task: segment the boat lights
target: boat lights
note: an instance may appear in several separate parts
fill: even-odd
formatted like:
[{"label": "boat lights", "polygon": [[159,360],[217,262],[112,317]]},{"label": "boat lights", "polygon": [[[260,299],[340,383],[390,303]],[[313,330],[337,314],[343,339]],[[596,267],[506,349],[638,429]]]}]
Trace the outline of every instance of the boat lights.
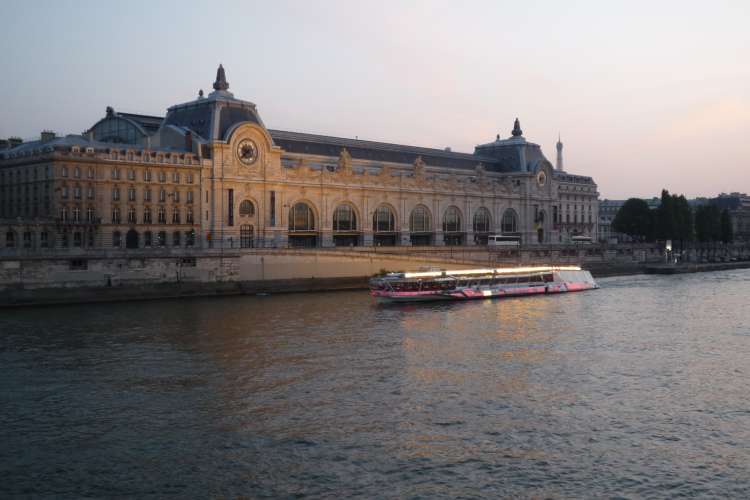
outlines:
[{"label": "boat lights", "polygon": [[560,271],[581,271],[582,269],[578,266],[533,266],[529,267],[503,268],[470,269],[421,272],[410,272],[404,273],[404,278],[422,278],[458,276],[477,274],[511,274]]}]

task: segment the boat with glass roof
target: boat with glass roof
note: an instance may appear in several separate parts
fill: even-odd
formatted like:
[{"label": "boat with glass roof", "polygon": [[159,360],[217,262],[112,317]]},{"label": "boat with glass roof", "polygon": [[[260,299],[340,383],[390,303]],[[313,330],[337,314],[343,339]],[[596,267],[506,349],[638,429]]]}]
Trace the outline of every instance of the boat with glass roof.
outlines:
[{"label": "boat with glass roof", "polygon": [[577,266],[530,266],[526,267],[448,270],[390,273],[370,279],[370,294],[380,302],[403,302],[461,300],[561,293],[594,289],[600,288],[590,272]]}]

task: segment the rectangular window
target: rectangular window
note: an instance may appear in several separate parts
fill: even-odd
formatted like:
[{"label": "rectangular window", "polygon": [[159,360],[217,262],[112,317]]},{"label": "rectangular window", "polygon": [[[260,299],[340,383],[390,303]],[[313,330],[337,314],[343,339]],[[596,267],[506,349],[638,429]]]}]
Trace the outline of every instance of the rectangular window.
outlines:
[{"label": "rectangular window", "polygon": [[193,184],[193,175],[192,173],[188,173],[187,176],[187,183],[189,184]]},{"label": "rectangular window", "polygon": [[112,200],[117,201],[120,199],[120,192],[119,188],[113,188],[112,193]]},{"label": "rectangular window", "polygon": [[40,233],[40,247],[45,248],[47,248],[49,244],[49,237],[48,232],[45,231]]},{"label": "rectangular window", "polygon": [[174,191],[173,196],[173,201],[175,202],[179,202],[180,200],[180,192],[178,191]]},{"label": "rectangular window", "polygon": [[69,192],[68,191],[69,188],[67,186],[63,186],[62,189],[62,195],[61,193],[62,198],[67,199],[68,197]]},{"label": "rectangular window", "polygon": [[128,200],[131,201],[131,202],[136,200],[136,192],[135,188],[132,187],[128,189]]},{"label": "rectangular window", "polygon": [[89,199],[93,199],[94,197],[94,188],[92,187],[88,187],[87,190],[87,198]]},{"label": "rectangular window", "polygon": [[112,223],[115,224],[119,224],[121,219],[120,218],[120,212],[119,208],[113,208],[112,211]]},{"label": "rectangular window", "polygon": [[165,202],[166,200],[166,191],[163,189],[161,189],[159,195],[159,201],[161,202]]},{"label": "rectangular window", "polygon": [[[145,170],[144,175],[144,181],[148,181],[147,182],[151,181],[151,171],[149,170]],[[146,158],[148,158],[147,156]]]},{"label": "rectangular window", "polygon": [[187,203],[193,203],[193,193],[192,191],[188,191],[187,194]]},{"label": "rectangular window", "polygon": [[228,210],[227,225],[229,226],[233,226],[234,224],[233,200],[233,196],[234,194],[233,189],[229,189],[228,192]]},{"label": "rectangular window", "polygon": [[188,208],[186,215],[186,223],[191,224],[194,222],[193,210],[192,208]]},{"label": "rectangular window", "polygon": [[181,242],[181,234],[179,231],[175,231],[173,234],[173,246],[178,247],[180,246]]},{"label": "rectangular window", "polygon": [[152,246],[152,232],[147,230],[144,234],[144,246],[148,247]]}]

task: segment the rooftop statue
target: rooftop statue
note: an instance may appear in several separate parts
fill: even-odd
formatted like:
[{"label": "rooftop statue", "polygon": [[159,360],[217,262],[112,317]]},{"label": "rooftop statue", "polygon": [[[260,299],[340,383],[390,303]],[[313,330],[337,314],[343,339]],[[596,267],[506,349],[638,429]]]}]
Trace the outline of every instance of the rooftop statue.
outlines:
[{"label": "rooftop statue", "polygon": [[213,84],[213,88],[218,91],[225,91],[229,89],[229,85],[226,79],[225,71],[222,64],[220,64],[217,70],[216,80]]},{"label": "rooftop statue", "polygon": [[518,118],[516,118],[514,122],[514,127],[512,131],[512,136],[514,137],[518,137],[522,136],[522,131],[520,127],[520,123]]}]

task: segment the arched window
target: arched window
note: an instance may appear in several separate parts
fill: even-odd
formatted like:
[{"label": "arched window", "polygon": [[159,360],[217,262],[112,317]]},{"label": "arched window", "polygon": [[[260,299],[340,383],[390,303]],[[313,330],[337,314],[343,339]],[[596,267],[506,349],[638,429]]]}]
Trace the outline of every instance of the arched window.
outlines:
[{"label": "arched window", "polygon": [[413,210],[410,217],[410,232],[429,232],[431,227],[430,214],[426,207],[420,205]]},{"label": "arched window", "polygon": [[245,200],[240,203],[239,212],[241,217],[251,217],[255,215],[255,210],[254,206],[252,202],[248,200]]},{"label": "arched window", "polygon": [[95,140],[102,142],[135,144],[140,139],[146,135],[129,120],[120,118],[113,115],[102,120],[91,129]]},{"label": "arched window", "polygon": [[333,231],[356,231],[357,227],[356,220],[356,214],[351,206],[347,204],[340,204],[335,210],[333,218]]},{"label": "arched window", "polygon": [[138,232],[131,228],[126,234],[126,249],[135,249],[139,247],[139,236]]},{"label": "arched window", "polygon": [[490,231],[490,215],[489,210],[484,207],[480,207],[474,214],[473,223],[473,231],[476,233],[482,233]]},{"label": "arched window", "polygon": [[392,210],[388,206],[380,205],[373,214],[373,232],[395,232],[395,217]]},{"label": "arched window", "polygon": [[461,217],[460,212],[458,208],[454,206],[451,206],[446,209],[444,216],[443,223],[443,232],[461,232]]},{"label": "arched window", "polygon": [[501,231],[503,234],[516,233],[518,229],[517,215],[513,209],[508,209],[504,212],[501,224]]},{"label": "arched window", "polygon": [[315,228],[313,211],[305,202],[298,202],[290,209],[289,220],[289,231],[313,231]]}]

